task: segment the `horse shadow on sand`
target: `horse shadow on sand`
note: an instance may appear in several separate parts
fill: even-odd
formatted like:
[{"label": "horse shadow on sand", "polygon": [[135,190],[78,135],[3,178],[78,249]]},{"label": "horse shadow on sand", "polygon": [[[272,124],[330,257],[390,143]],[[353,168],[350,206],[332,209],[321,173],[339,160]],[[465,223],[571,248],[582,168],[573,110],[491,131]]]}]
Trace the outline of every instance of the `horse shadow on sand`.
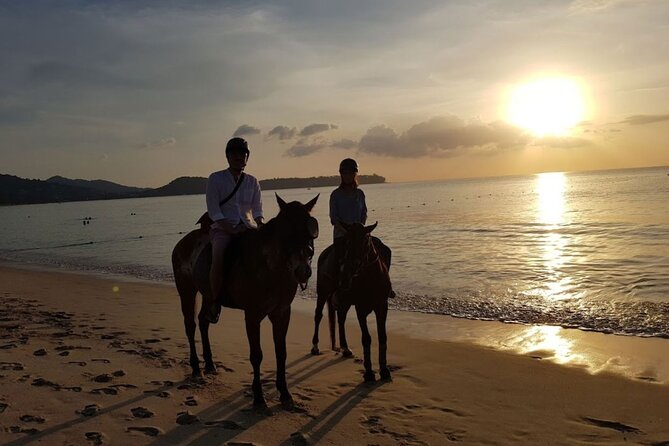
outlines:
[{"label": "horse shadow on sand", "polygon": [[[292,409],[284,409],[278,401],[278,394],[276,390],[267,393],[268,400],[277,402],[265,410],[254,408],[249,400],[251,398],[248,388],[237,391],[221,401],[198,413],[199,422],[189,425],[179,426],[156,439],[150,446],[169,444],[181,444],[192,446],[222,445],[232,440],[243,432],[272,416],[281,416],[282,412],[303,413],[312,420],[297,430],[301,436],[308,438],[309,444],[314,444],[334,428],[357,405],[384,382],[377,383],[365,383],[358,385],[339,397],[317,415],[310,414],[309,411],[297,405]],[[319,374],[326,369],[339,364],[348,364],[340,355],[330,359],[320,358],[314,361],[311,354],[300,357],[287,365],[287,369],[292,369],[289,384],[295,386]],[[293,439],[289,437],[279,444],[286,446],[294,444]],[[269,385],[274,373],[263,379],[263,383]]]}]

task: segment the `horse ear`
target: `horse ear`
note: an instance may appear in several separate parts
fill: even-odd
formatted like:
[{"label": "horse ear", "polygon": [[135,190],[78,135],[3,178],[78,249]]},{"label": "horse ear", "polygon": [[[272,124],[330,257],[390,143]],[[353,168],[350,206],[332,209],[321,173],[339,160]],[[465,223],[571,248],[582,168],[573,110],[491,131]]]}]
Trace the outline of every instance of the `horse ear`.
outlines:
[{"label": "horse ear", "polygon": [[276,193],[275,192],[276,199],[278,204],[281,210],[286,204],[286,202]]},{"label": "horse ear", "polygon": [[352,225],[346,223],[341,220],[338,220],[338,222],[342,228],[343,228],[345,232],[349,232],[351,228]]},{"label": "horse ear", "polygon": [[365,228],[365,232],[368,234],[372,232],[377,226],[378,225],[378,221],[373,224],[374,225],[366,226]]},{"label": "horse ear", "polygon": [[309,212],[311,212],[311,211],[315,205],[320,195],[320,192],[316,197],[304,205],[305,209]]}]

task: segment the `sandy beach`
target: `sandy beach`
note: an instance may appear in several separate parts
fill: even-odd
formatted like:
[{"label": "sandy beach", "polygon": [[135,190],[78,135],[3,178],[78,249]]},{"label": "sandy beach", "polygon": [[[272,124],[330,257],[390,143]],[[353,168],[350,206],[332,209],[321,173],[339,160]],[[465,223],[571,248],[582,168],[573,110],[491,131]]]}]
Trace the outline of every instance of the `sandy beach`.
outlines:
[{"label": "sandy beach", "polygon": [[[220,372],[201,381],[189,380],[188,353],[176,289],[168,285],[62,272],[40,271],[4,266],[0,268],[0,408],[0,444],[91,445],[123,444],[142,445],[322,445],[567,444],[610,444],[669,445],[669,384],[652,379],[632,379],[606,372],[593,374],[583,368],[562,366],[533,355],[513,354],[467,343],[417,338],[390,324],[388,357],[394,380],[363,385],[359,332],[353,317],[349,322],[349,341],[357,357],[347,360],[329,349],[324,324],[321,328],[321,356],[310,356],[313,302],[296,301],[288,336],[288,384],[298,405],[293,411],[282,410],[273,384],[274,356],[269,322],[263,323],[263,377],[270,413],[253,411],[250,396],[251,369],[241,311],[225,310],[219,323],[211,329],[214,356]],[[372,346],[376,365],[376,338]]]}]

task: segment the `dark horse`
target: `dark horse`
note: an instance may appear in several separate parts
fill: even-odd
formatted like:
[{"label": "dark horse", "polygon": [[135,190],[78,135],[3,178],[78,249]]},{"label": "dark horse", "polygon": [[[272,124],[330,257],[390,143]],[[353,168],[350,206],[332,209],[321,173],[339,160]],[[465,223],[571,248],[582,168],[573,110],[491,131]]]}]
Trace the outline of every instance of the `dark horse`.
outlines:
[{"label": "dark horse", "polygon": [[345,324],[347,314],[351,306],[355,306],[358,320],[361,328],[364,354],[364,381],[375,381],[375,374],[371,365],[371,337],[367,324],[367,317],[372,311],[376,314],[379,349],[379,371],[382,379],[390,379],[391,375],[386,362],[387,339],[386,328],[386,321],[388,309],[388,300],[391,290],[388,268],[390,264],[390,250],[378,239],[370,235],[377,225],[364,226],[359,223],[349,224],[341,223],[346,231],[341,273],[339,289],[330,273],[333,269],[329,263],[334,261],[334,246],[332,245],[322,252],[318,260],[317,285],[317,304],[315,314],[315,327],[312,354],[319,354],[318,344],[319,340],[318,334],[324,306],[328,304],[330,336],[333,350],[336,350],[335,335],[335,312],[332,301],[333,295],[337,290],[338,306],[337,310],[340,342],[344,357],[352,356],[346,339]]},{"label": "dark horse", "polygon": [[[316,203],[318,196],[305,205],[295,201],[288,204],[277,195],[276,198],[280,208],[279,214],[258,230],[250,230],[235,238],[226,251],[224,290],[223,306],[244,310],[247,335],[254,375],[252,387],[255,406],[266,406],[260,379],[260,367],[263,357],[260,341],[260,323],[267,315],[272,323],[277,366],[276,386],[280,394],[280,401],[285,405],[290,405],[293,401],[287,386],[285,372],[286,354],[286,335],[290,321],[291,307],[298,285],[305,287],[311,275],[311,260],[314,254],[313,241],[318,235],[318,222],[309,214]],[[201,375],[195,344],[195,315],[196,295],[199,291],[203,298],[202,305],[198,317],[205,363],[205,373],[215,373],[216,369],[212,357],[208,333],[209,323],[203,315],[212,302],[209,276],[211,260],[211,246],[206,223],[202,228],[189,233],[177,243],[171,255],[176,286],[180,297],[185,327],[190,347],[190,362],[193,377]]]}]

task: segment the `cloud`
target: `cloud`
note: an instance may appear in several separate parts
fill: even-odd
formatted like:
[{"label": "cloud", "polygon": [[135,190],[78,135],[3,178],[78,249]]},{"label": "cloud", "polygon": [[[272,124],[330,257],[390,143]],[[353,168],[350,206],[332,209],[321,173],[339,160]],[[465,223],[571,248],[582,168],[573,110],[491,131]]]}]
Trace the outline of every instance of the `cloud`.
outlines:
[{"label": "cloud", "polygon": [[299,136],[308,136],[323,132],[332,129],[336,129],[339,127],[334,124],[325,124],[315,123],[307,126],[302,129]]},{"label": "cloud", "polygon": [[275,127],[268,132],[267,137],[269,139],[276,137],[280,140],[287,140],[291,139],[296,135],[297,131],[296,127],[290,128],[286,126],[280,125]]},{"label": "cloud", "polygon": [[147,142],[142,143],[139,147],[142,149],[156,149],[168,147],[176,145],[177,140],[173,137],[164,138],[159,140]]},{"label": "cloud", "polygon": [[291,157],[300,157],[310,155],[319,151],[327,147],[329,145],[324,142],[316,142],[308,143],[304,140],[300,140],[289,149],[284,154]]},{"label": "cloud", "polygon": [[344,149],[352,149],[358,147],[358,143],[352,140],[348,139],[342,139],[340,140],[334,141],[330,143],[330,147]]},{"label": "cloud", "polygon": [[645,2],[648,0],[573,0],[569,6],[569,11],[575,13],[587,13],[600,11],[626,4],[636,4]]},{"label": "cloud", "polygon": [[243,136],[259,134],[261,132],[258,128],[245,124],[241,124],[235,131],[232,136],[235,137],[239,137]]},{"label": "cloud", "polygon": [[284,154],[291,157],[298,157],[307,156],[327,148],[348,149],[352,149],[357,147],[358,143],[349,139],[342,139],[334,141],[321,140],[309,142],[306,138],[301,139],[289,149]]},{"label": "cloud", "polygon": [[620,124],[637,125],[642,125],[660,122],[667,121],[669,120],[669,114],[661,114],[657,115],[632,115],[619,122]]},{"label": "cloud", "polygon": [[415,125],[402,134],[398,134],[391,128],[382,125],[371,128],[359,141],[359,152],[396,157],[448,156],[465,149],[482,148],[504,149],[524,146],[530,139],[528,135],[520,129],[501,122],[484,123],[480,122],[467,123],[454,116],[433,118]]}]

